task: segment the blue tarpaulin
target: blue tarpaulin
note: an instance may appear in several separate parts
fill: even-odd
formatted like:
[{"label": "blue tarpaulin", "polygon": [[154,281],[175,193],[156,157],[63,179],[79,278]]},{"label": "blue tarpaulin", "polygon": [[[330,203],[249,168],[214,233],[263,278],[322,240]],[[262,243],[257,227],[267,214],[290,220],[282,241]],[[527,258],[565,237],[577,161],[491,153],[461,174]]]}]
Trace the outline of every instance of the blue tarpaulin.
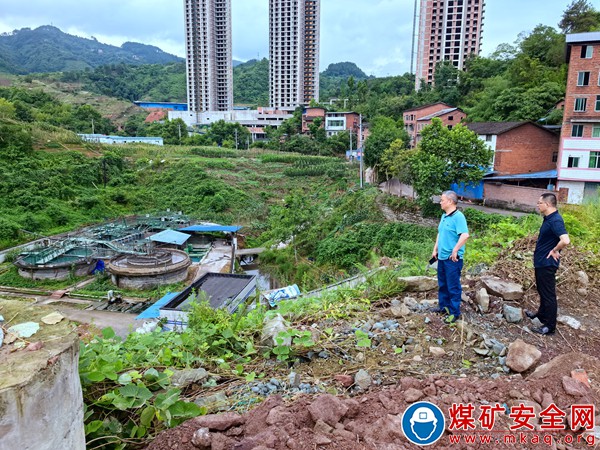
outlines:
[{"label": "blue tarpaulin", "polygon": [[296,297],[300,295],[301,293],[297,285],[296,284],[288,286],[262,294],[267,300],[270,306],[274,307],[282,299],[287,299]]},{"label": "blue tarpaulin", "polygon": [[180,292],[176,292],[172,293],[168,293],[148,308],[139,314],[136,318],[136,320],[148,319],[159,318],[160,310],[159,312],[160,307],[164,306],[176,296]]},{"label": "blue tarpaulin", "polygon": [[182,245],[190,238],[189,234],[179,232],[172,230],[168,229],[150,236],[149,238],[151,241],[170,244]]},{"label": "blue tarpaulin", "polygon": [[239,226],[233,226],[211,225],[193,225],[184,228],[180,228],[179,231],[190,232],[225,232],[234,233],[238,231],[243,227]]}]

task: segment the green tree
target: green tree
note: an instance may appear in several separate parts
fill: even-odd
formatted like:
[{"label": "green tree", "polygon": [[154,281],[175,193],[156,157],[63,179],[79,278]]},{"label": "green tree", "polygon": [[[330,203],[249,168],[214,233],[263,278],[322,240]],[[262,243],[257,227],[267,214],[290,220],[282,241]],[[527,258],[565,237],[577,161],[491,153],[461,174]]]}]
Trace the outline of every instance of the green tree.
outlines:
[{"label": "green tree", "polygon": [[14,119],[16,116],[16,110],[15,105],[11,102],[3,98],[0,98],[0,118],[9,119]]},{"label": "green tree", "polygon": [[440,193],[449,187],[451,183],[474,183],[480,181],[491,161],[492,152],[486,144],[477,137],[477,135],[464,126],[460,124],[449,130],[445,127],[440,119],[434,118],[431,125],[425,127],[422,131],[417,151],[411,159],[410,163],[414,187],[422,204],[428,203],[432,195]]},{"label": "green tree", "polygon": [[403,183],[408,184],[412,184],[412,174],[410,170],[410,161],[416,150],[407,149],[406,144],[400,139],[396,139],[384,152],[381,159],[381,168],[386,174],[386,178],[396,177]]},{"label": "green tree", "polygon": [[409,142],[409,138],[405,130],[401,127],[392,119],[387,117],[379,116],[374,119],[371,123],[370,135],[366,140],[364,144],[364,161],[366,165],[377,170],[379,167],[383,153],[393,142],[399,139],[405,144]]},{"label": "green tree", "polygon": [[558,25],[564,34],[586,32],[600,30],[600,12],[593,7],[587,0],[574,0],[567,8],[564,12],[561,20]]}]

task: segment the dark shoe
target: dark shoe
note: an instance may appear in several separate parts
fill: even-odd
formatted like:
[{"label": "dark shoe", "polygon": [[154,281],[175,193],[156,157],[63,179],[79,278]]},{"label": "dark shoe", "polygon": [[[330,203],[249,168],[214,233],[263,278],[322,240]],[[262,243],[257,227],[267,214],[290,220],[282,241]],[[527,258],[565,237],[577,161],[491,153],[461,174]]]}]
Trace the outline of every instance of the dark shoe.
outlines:
[{"label": "dark shoe", "polygon": [[531,311],[527,310],[525,310],[525,314],[529,319],[534,320],[537,316],[537,314],[536,314]]},{"label": "dark shoe", "polygon": [[448,315],[444,320],[445,323],[450,324],[454,323],[459,320],[460,320],[460,315],[455,316],[453,315]]},{"label": "dark shoe", "polygon": [[542,327],[537,327],[530,329],[534,332],[543,335],[550,335],[554,334],[555,330],[551,330],[546,326],[540,326]]}]

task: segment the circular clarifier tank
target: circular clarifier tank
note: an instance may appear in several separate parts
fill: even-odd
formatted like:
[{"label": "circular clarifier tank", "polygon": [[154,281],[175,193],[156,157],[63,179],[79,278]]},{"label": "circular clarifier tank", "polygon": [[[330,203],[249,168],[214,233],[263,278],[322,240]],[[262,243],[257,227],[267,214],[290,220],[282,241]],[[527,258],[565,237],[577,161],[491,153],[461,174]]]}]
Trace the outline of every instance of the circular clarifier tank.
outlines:
[{"label": "circular clarifier tank", "polygon": [[174,249],[161,249],[147,255],[120,255],[110,260],[107,267],[108,272],[111,274],[111,279],[114,284],[120,288],[135,289],[151,289],[161,285],[175,283],[183,281],[187,278],[188,269],[191,264],[191,260],[185,252]]}]

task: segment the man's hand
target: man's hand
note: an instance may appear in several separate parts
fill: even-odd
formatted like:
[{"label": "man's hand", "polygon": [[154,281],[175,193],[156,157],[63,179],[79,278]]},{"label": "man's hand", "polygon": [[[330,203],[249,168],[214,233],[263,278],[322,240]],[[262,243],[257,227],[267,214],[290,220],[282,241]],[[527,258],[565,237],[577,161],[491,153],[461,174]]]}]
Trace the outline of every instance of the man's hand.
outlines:
[{"label": "man's hand", "polygon": [[457,250],[453,250],[453,252],[451,254],[450,259],[454,262],[458,261],[459,259],[458,255],[458,251]]},{"label": "man's hand", "polygon": [[559,252],[552,249],[549,253],[546,258],[548,258],[547,259],[551,257],[556,261],[558,262],[560,258],[560,254]]}]

